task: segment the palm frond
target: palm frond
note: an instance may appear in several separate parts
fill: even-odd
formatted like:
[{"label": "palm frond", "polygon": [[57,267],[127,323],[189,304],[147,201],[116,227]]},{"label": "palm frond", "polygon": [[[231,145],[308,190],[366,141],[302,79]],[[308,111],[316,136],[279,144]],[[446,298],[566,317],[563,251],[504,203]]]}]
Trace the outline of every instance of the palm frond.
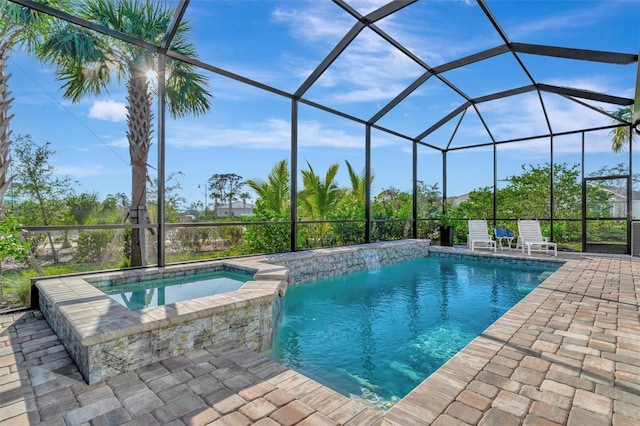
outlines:
[{"label": "palm frond", "polygon": [[618,122],[628,124],[613,128],[610,133],[612,137],[611,144],[612,142],[611,148],[614,153],[617,153],[625,151],[628,143],[635,138],[632,132],[630,133],[630,127],[633,115],[633,105],[620,108],[617,110],[612,112],[612,116],[616,117],[615,123],[618,124]]}]

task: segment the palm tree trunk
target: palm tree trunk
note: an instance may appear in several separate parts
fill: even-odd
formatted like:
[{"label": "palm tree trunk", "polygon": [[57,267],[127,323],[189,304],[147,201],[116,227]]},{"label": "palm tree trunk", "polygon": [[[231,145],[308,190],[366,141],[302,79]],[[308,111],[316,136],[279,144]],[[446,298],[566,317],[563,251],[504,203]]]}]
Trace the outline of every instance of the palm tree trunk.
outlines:
[{"label": "palm tree trunk", "polygon": [[14,115],[9,115],[10,108],[14,98],[10,98],[11,93],[9,92],[8,83],[11,76],[6,74],[7,64],[9,53],[13,44],[13,39],[6,34],[9,26],[7,23],[0,33],[0,208],[2,208],[4,197],[14,176],[7,177],[10,162],[9,157],[10,140],[11,132],[9,129],[9,124]]},{"label": "palm tree trunk", "polygon": [[[130,72],[131,77],[127,85],[128,93],[128,111],[127,115],[128,135],[132,173],[132,204],[130,210],[130,219],[133,224],[140,224],[146,217],[146,202],[147,162],[149,150],[151,143],[151,122],[152,118],[151,105],[151,96],[148,90],[148,83],[144,72],[132,66]],[[145,229],[133,229],[131,241],[131,266],[143,266],[145,253],[142,252],[144,233]]]}]

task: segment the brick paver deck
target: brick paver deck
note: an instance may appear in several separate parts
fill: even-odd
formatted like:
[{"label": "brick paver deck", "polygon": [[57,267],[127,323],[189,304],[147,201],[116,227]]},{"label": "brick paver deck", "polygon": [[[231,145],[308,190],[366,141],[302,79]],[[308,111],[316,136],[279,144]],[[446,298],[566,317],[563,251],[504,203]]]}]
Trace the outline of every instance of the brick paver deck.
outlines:
[{"label": "brick paver deck", "polygon": [[385,413],[374,411],[260,355],[234,344],[197,350],[137,369],[90,386],[86,384],[62,345],[37,310],[0,315],[0,425],[44,424],[49,425],[158,425],[380,425],[551,425],[640,425],[640,260],[629,257],[582,256],[568,261],[564,266],[405,398]]}]

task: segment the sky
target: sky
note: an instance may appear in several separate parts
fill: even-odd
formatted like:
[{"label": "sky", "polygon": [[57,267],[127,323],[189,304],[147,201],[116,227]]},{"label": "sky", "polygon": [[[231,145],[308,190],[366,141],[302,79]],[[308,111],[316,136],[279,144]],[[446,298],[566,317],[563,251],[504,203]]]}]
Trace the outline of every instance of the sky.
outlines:
[{"label": "sky", "polygon": [[[296,92],[320,63],[357,21],[330,0],[192,0],[185,15],[200,59],[226,71],[290,94]],[[131,178],[126,130],[126,86],[116,82],[99,96],[87,96],[75,104],[64,98],[53,68],[38,62],[22,50],[13,51],[8,64],[13,101],[11,129],[14,136],[30,134],[39,145],[48,141],[56,152],[52,160],[57,174],[73,178],[76,192],[96,192],[101,198],[120,191],[130,196]],[[215,173],[236,173],[244,179],[264,180],[278,160],[289,160],[292,105],[290,99],[204,70],[212,97],[210,112],[201,117],[166,118],[166,174],[177,173],[182,194],[188,203],[205,200],[204,184]],[[637,54],[640,44],[640,2],[635,0],[486,1],[509,41]],[[426,71],[422,66],[366,27],[302,97],[365,121],[369,119]],[[550,133],[543,115],[548,115],[553,133],[610,125],[612,119],[565,97],[549,93],[530,92],[477,105],[479,116],[473,108],[445,123],[422,141],[437,148],[485,144],[491,141],[480,116],[497,141]],[[504,43],[478,5],[472,1],[419,1],[377,22],[378,28],[406,47],[418,59],[432,68]],[[465,102],[446,82],[473,98],[532,84],[512,54],[508,53],[446,72],[428,80],[376,123],[403,135],[415,138]],[[346,160],[359,172],[365,167],[365,126],[305,104],[298,104],[299,168],[311,167],[322,177],[331,163],[339,163],[338,184],[349,186]],[[614,65],[522,54],[517,55],[536,82],[595,91],[632,99],[638,64]],[[373,195],[388,187],[410,190],[412,175],[412,145],[408,140],[374,129],[372,135]],[[493,183],[492,147],[481,147],[448,153],[447,194],[452,197]],[[541,165],[550,161],[548,137],[535,140],[498,145],[498,180],[521,172],[523,164]],[[629,153],[611,154],[608,130],[586,135],[585,173],[628,161]],[[418,179],[442,187],[443,156],[438,150],[420,145],[418,152]],[[580,163],[581,135],[555,137],[553,149],[555,162]],[[363,15],[385,5],[385,1],[359,0],[348,3]],[[157,176],[157,145],[155,138],[149,158],[150,178]],[[618,107],[581,100],[594,107],[612,111]],[[640,168],[640,150],[635,148],[634,163]],[[154,119],[154,139],[157,135],[157,123]]]}]

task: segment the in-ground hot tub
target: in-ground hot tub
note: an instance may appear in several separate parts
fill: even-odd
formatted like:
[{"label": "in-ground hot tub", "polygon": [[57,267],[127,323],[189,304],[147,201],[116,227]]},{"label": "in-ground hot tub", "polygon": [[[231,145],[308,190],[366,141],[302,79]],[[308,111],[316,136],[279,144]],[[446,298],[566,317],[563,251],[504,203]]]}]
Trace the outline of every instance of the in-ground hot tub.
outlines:
[{"label": "in-ground hot tub", "polygon": [[[90,384],[184,352],[232,340],[258,351],[269,349],[271,342],[274,318],[280,313],[280,298],[287,289],[287,271],[284,267],[253,260],[225,260],[146,269],[100,273],[66,277],[40,278],[34,280],[38,293],[39,308],[72,357],[86,380]],[[127,308],[98,289],[92,284],[117,285],[145,280],[208,273],[214,271],[233,271],[253,274],[253,280],[247,282],[238,290],[134,311]]]}]

